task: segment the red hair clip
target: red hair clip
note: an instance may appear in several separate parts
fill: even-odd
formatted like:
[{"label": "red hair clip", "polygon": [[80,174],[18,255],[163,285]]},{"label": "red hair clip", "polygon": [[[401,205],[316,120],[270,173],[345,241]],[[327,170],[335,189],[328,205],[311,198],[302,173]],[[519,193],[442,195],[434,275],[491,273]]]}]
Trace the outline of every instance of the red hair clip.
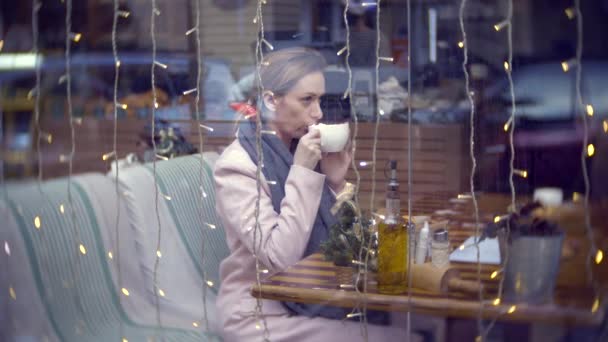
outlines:
[{"label": "red hair clip", "polygon": [[241,114],[246,118],[248,119],[256,116],[257,114],[257,109],[253,106],[248,103],[242,102],[233,102],[229,104],[230,108]]}]

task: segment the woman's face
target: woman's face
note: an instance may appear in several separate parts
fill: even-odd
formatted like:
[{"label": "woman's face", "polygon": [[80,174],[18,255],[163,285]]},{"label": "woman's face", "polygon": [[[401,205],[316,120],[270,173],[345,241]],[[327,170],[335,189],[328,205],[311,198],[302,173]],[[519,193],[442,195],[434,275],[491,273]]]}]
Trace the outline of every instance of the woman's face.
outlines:
[{"label": "woman's face", "polygon": [[300,79],[289,92],[281,96],[275,96],[275,112],[274,127],[279,137],[285,142],[289,142],[293,139],[298,139],[308,132],[308,127],[319,122],[323,115],[320,106],[320,98],[325,92],[325,80],[322,72],[318,71],[307,75]]}]

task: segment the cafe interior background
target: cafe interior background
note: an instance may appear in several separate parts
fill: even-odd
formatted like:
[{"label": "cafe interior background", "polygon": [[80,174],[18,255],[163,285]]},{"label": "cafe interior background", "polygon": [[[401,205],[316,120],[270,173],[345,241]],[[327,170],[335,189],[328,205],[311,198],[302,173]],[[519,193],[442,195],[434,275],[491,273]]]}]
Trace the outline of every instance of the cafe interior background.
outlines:
[{"label": "cafe interior background", "polygon": [[[607,229],[608,153],[608,1],[530,0],[419,0],[349,1],[350,12],[344,15],[344,1],[336,0],[38,0],[1,2],[0,8],[0,122],[2,197],[0,293],[0,341],[139,341],[156,335],[162,317],[162,329],[176,335],[167,340],[213,340],[219,334],[213,304],[220,282],[216,265],[228,254],[220,221],[214,211],[212,164],[234,137],[233,128],[256,72],[256,54],[293,46],[307,46],[319,50],[328,61],[323,109],[326,122],[348,121],[357,127],[355,165],[360,175],[359,198],[363,211],[383,208],[387,161],[397,160],[403,214],[430,215],[460,201],[482,205],[485,197],[504,196],[503,215],[508,213],[512,193],[521,205],[540,188],[559,188],[563,198],[558,205],[574,210],[576,219],[568,225],[579,267],[565,280],[585,284],[589,267],[595,277],[585,285],[590,299],[587,310],[597,324],[498,322],[484,336],[484,340],[503,341],[524,338],[535,341],[607,340],[605,317]],[[480,333],[474,318],[448,317],[445,341],[474,340]],[[360,13],[367,33],[345,26],[345,19],[355,20]],[[371,56],[349,66],[345,61],[347,51]],[[381,36],[381,55],[376,55],[372,37]],[[483,318],[480,325],[487,328],[494,320]],[[351,169],[348,180],[356,182],[355,169]]]}]

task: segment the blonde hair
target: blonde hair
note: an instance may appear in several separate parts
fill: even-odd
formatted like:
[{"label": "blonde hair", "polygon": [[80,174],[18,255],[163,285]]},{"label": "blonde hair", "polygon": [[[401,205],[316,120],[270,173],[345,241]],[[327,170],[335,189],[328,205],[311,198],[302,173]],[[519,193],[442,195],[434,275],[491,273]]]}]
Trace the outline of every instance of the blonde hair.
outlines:
[{"label": "blonde hair", "polygon": [[316,72],[322,72],[326,66],[326,62],[323,56],[315,50],[309,48],[299,47],[293,47],[280,50],[266,55],[262,63],[260,73],[262,89],[265,91],[271,91],[274,95],[281,96],[289,92],[298,81],[307,75]]},{"label": "blonde hair", "polygon": [[[276,96],[282,96],[289,92],[297,83],[301,79],[307,75],[316,72],[322,72],[327,64],[325,59],[318,51],[304,47],[292,47],[279,50],[265,55],[260,68],[261,87],[263,91],[269,91]],[[257,75],[253,87],[257,91],[253,91],[252,95],[247,102],[256,107],[263,117],[267,117],[268,113],[265,109],[262,98],[258,98],[261,94],[258,87]],[[237,116],[237,123],[245,118],[243,114]]]}]

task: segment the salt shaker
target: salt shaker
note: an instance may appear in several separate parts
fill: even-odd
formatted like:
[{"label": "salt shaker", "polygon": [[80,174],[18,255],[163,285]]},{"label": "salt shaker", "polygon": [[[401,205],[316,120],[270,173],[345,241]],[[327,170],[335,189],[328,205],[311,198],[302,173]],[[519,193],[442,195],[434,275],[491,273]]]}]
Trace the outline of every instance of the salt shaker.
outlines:
[{"label": "salt shaker", "polygon": [[420,264],[425,263],[427,256],[428,252],[429,238],[429,226],[428,221],[425,221],[422,229],[420,230],[416,247],[415,256],[415,263]]},{"label": "salt shaker", "polygon": [[432,263],[434,266],[439,268],[447,266],[449,263],[449,252],[450,247],[448,233],[447,229],[439,229],[434,231],[431,246],[431,253]]}]

